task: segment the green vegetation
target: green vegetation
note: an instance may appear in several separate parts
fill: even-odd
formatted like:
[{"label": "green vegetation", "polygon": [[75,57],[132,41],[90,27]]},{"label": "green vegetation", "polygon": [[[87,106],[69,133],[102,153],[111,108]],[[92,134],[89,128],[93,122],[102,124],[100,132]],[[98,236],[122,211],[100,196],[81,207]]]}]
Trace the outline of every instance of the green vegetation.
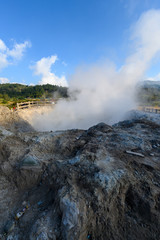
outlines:
[{"label": "green vegetation", "polygon": [[[45,85],[40,85],[30,86],[19,84],[12,84],[6,83],[8,84],[0,84],[0,105],[4,105],[9,107],[10,108],[16,107],[17,102],[24,102],[34,100],[54,99],[56,100],[59,98],[67,98],[68,96],[68,88],[54,85],[47,84]],[[156,82],[146,81],[145,82],[137,87],[137,101],[139,105],[146,106],[155,106],[153,107],[159,106],[160,108],[160,82]]]},{"label": "green vegetation", "polygon": [[139,104],[145,106],[152,106],[156,107],[156,106],[160,107],[160,84],[155,84],[149,83],[151,84],[145,84],[143,85],[138,87],[137,95],[137,99]]},{"label": "green vegetation", "polygon": [[50,99],[67,98],[68,96],[67,90],[69,90],[65,87],[64,87],[53,85],[48,84],[44,85],[40,85],[30,86],[19,84],[12,84],[9,83],[5,84],[0,84],[0,103],[1,105],[5,105],[11,108],[16,106],[17,102],[29,101],[33,99]]}]

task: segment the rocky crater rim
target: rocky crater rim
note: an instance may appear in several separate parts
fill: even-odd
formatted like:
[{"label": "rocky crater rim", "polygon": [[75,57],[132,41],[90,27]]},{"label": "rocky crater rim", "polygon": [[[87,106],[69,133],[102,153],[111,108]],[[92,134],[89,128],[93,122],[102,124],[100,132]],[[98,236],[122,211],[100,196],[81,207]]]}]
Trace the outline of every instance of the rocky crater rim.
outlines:
[{"label": "rocky crater rim", "polygon": [[[103,240],[135,240],[139,239],[146,240],[159,240],[160,232],[160,138],[160,117],[135,111],[130,113],[126,120],[111,126],[104,123],[100,123],[86,130],[73,129],[64,131],[48,132],[35,132],[29,124],[19,118],[12,120],[0,120],[1,124],[0,131],[0,233],[0,239],[27,240],[38,240],[42,239],[49,240],[82,240],[86,239]],[[25,131],[21,129],[26,124]]]}]

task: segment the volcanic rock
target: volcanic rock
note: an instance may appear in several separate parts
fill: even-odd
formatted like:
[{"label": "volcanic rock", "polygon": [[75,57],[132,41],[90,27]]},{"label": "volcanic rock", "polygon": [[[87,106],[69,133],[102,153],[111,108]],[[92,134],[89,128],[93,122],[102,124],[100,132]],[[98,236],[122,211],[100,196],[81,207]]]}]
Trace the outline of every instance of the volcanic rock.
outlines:
[{"label": "volcanic rock", "polygon": [[[159,240],[160,232],[160,125],[151,119],[137,117],[134,119],[130,119],[111,126],[101,123],[86,130],[80,130],[76,129],[64,131],[50,132],[20,132],[16,133],[10,129],[11,134],[5,134],[5,131],[0,134],[0,227],[1,239],[32,240],[82,240],[86,239],[99,240]],[[16,214],[20,212],[24,213],[17,221],[15,218]],[[128,154],[127,151],[132,153],[136,154]]]}]

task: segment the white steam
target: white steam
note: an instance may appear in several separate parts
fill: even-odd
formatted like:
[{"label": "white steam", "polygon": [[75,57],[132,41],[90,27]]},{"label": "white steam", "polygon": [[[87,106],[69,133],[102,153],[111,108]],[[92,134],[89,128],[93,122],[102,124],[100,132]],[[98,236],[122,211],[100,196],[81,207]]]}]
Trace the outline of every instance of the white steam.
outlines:
[{"label": "white steam", "polygon": [[135,107],[134,96],[134,88],[138,81],[143,78],[145,72],[149,66],[153,57],[160,51],[160,10],[150,10],[142,15],[132,29],[133,52],[126,60],[124,65],[117,72],[115,67],[107,62],[102,64],[96,64],[89,67],[84,67],[78,68],[76,72],[69,81],[69,87],[71,96],[72,96],[70,100],[63,100],[58,102],[52,112],[45,114],[40,117],[38,116],[34,116],[33,121],[33,126],[41,130],[52,130],[74,128],[87,128],[94,124],[102,121],[110,124],[120,120],[127,111]]}]

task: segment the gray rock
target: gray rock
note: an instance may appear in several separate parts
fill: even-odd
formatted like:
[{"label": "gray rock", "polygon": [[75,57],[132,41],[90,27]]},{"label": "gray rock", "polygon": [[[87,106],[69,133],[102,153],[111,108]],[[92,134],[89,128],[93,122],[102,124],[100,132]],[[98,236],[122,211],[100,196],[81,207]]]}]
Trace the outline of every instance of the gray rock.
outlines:
[{"label": "gray rock", "polygon": [[4,233],[8,234],[9,233],[14,229],[15,225],[15,221],[13,220],[9,220],[6,224],[4,228]]},{"label": "gray rock", "polygon": [[[147,119],[137,117],[137,118],[119,123],[111,127],[103,123],[97,125],[92,127],[88,130],[71,130],[58,132],[58,134],[48,132],[42,133],[31,133],[6,134],[5,138],[1,138],[0,146],[0,232],[3,233],[5,227],[8,234],[5,238],[9,237],[14,240],[54,240],[58,239],[67,240],[83,240],[89,238],[103,240],[108,239],[121,240],[150,239],[159,240],[160,232],[160,167],[159,160],[160,126],[156,123]],[[22,211],[27,203],[29,207],[14,226],[14,218],[17,212]],[[4,223],[9,219],[13,219],[6,224]],[[125,152],[129,150],[129,155]],[[157,147],[152,148],[153,144]]]},{"label": "gray rock", "polygon": [[22,159],[21,165],[24,166],[32,166],[30,167],[35,166],[39,166],[39,164],[40,164],[38,160],[35,156],[28,155],[26,156]]},{"label": "gray rock", "polygon": [[35,239],[38,240],[49,240],[49,239],[46,232],[41,232],[37,238]]}]

